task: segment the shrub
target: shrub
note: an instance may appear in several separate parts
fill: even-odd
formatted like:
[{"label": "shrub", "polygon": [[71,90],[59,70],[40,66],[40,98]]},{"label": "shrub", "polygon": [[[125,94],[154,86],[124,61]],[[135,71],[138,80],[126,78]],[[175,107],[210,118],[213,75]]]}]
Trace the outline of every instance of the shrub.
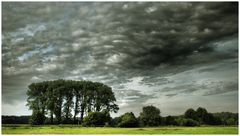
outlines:
[{"label": "shrub", "polygon": [[88,116],[86,116],[83,120],[83,126],[95,126],[93,127],[100,126],[104,126],[110,122],[110,114],[106,111],[102,111],[104,112],[90,112],[89,111]]},{"label": "shrub", "polygon": [[137,127],[138,125],[138,121],[132,112],[128,113],[126,113],[120,117],[121,118],[117,121],[119,122],[117,126],[122,127]]},{"label": "shrub", "polygon": [[182,124],[185,126],[198,126],[200,124],[198,122],[192,119],[186,119],[184,123]]},{"label": "shrub", "polygon": [[229,125],[235,125],[236,124],[234,119],[232,118],[230,118],[226,120],[226,124]]},{"label": "shrub", "polygon": [[195,121],[195,120],[187,118],[180,117],[176,119],[177,125],[182,126],[198,126],[199,124],[199,122]]},{"label": "shrub", "polygon": [[116,117],[112,119],[110,123],[111,126],[118,126],[118,125],[121,121],[121,117]]},{"label": "shrub", "polygon": [[170,116],[167,116],[165,119],[165,125],[177,125],[177,123],[174,117]]},{"label": "shrub", "polygon": [[30,120],[30,124],[35,125],[40,125],[44,124],[45,118],[44,114],[43,114],[39,112],[33,112],[32,117],[31,115],[29,122]]}]

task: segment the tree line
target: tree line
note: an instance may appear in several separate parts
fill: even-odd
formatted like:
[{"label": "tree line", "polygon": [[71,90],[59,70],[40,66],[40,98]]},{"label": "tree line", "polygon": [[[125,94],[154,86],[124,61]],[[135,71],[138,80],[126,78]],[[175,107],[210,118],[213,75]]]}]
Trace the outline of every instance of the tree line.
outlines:
[{"label": "tree line", "polygon": [[2,118],[2,124],[28,124],[30,119],[30,116],[9,116],[3,115]]},{"label": "tree line", "polygon": [[238,125],[238,114],[236,113],[225,112],[217,113],[209,113],[205,108],[199,107],[195,112],[195,110],[191,108],[186,110],[184,114],[183,115],[175,116],[169,116],[163,117],[160,115],[160,111],[157,107],[150,105],[152,106],[147,106],[143,107],[141,112],[139,116],[137,118],[132,112],[128,112],[118,117],[112,118],[111,118],[109,114],[105,112],[92,112],[87,116],[84,118],[82,126],[101,126],[122,127],[142,127],[163,126],[170,126],[168,125],[177,126],[190,126],[211,125]]},{"label": "tree line", "polygon": [[[168,116],[164,117],[160,116],[160,110],[153,106],[145,106],[140,114],[140,116],[136,117],[132,112],[128,112],[118,117],[112,118],[109,113],[105,110],[104,110],[100,112],[89,112],[88,116],[84,117],[83,122],[80,124],[83,126],[96,126],[125,127],[134,127],[155,126],[186,126],[209,125],[238,125],[238,114],[236,113],[226,112],[214,113],[210,113],[204,108],[199,107],[195,112],[194,110],[194,114],[191,114],[193,110],[194,109],[188,109],[183,115],[175,116]],[[28,124],[30,120],[31,116],[2,116],[2,124]],[[48,121],[50,117],[46,117],[45,125]],[[152,112],[153,109],[156,112]]]},{"label": "tree line", "polygon": [[99,112],[105,110],[108,112],[117,112],[119,108],[115,103],[116,99],[112,91],[111,87],[98,82],[84,81],[62,80],[56,80],[52,81],[45,81],[37,83],[33,83],[28,86],[27,96],[28,95],[27,101],[27,105],[32,111],[32,115],[30,119],[30,124],[44,124],[48,116],[49,120],[48,124],[76,123],[80,123],[83,121],[83,117],[88,115],[89,112]]},{"label": "tree line", "polygon": [[[238,113],[221,112],[223,113],[210,113],[204,108],[200,107],[195,110],[191,108],[186,110],[185,115],[176,116],[172,116],[162,117],[160,109],[154,106],[146,106],[142,108],[142,111],[137,118],[132,112],[128,112],[118,117],[113,118],[110,116],[110,112],[114,112],[116,113],[119,109],[117,103],[115,105],[116,99],[112,90],[111,87],[98,82],[84,81],[62,80],[56,80],[52,81],[45,81],[37,83],[33,83],[28,86],[27,96],[28,94],[27,105],[32,110],[32,114],[29,120],[30,124],[36,125],[49,124],[79,124],[83,126],[100,126],[123,127],[134,127],[157,126],[171,125],[182,126],[214,125],[238,125]],[[15,118],[5,116],[3,119],[3,123],[6,122],[11,122],[10,120]]]}]

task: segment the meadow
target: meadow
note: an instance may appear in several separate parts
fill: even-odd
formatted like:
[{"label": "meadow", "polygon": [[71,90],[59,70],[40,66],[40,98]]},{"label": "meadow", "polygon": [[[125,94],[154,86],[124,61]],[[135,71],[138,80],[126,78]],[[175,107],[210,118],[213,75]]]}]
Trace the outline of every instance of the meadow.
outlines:
[{"label": "meadow", "polygon": [[3,124],[2,127],[2,134],[238,134],[238,126],[205,126],[191,127],[169,126],[152,127],[136,128],[124,128],[102,127],[83,127],[76,125],[44,125],[40,126],[20,125],[11,125]]}]

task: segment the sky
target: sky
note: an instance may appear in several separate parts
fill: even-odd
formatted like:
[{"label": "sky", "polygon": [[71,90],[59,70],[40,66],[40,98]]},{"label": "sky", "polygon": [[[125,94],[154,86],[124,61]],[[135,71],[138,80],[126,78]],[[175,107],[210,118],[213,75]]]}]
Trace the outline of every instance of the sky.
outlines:
[{"label": "sky", "polygon": [[118,113],[111,116],[117,116],[127,112],[132,112],[138,116],[143,106],[152,105],[159,108],[162,116],[183,114],[189,108],[205,107],[209,112],[220,112],[225,111],[238,112],[238,2],[193,2],[111,2],[76,2],[72,3],[48,2],[37,3],[11,2],[2,2],[2,115],[30,115],[31,113],[26,104],[28,85],[35,82],[58,79],[81,80],[89,80],[104,83],[112,88],[117,100],[120,109]]}]

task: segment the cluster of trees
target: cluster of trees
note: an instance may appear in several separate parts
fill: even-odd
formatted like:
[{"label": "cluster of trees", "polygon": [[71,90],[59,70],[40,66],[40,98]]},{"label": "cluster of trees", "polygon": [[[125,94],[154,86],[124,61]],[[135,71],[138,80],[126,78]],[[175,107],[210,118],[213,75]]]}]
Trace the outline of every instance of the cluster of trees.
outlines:
[{"label": "cluster of trees", "polygon": [[[82,126],[101,126],[124,127],[134,127],[155,126],[163,126],[167,125],[182,126],[192,126],[209,124],[210,125],[238,125],[238,113],[225,112],[217,113],[208,113],[205,109],[200,107],[195,112],[193,109],[189,109],[186,111],[184,115],[176,116],[171,116],[161,117],[160,114],[160,110],[153,106],[145,106],[147,107],[143,107],[143,111],[141,112],[139,117],[135,117],[135,116],[132,112],[128,112],[118,117],[112,118],[111,118],[109,113],[107,110],[103,110],[100,112],[89,112],[88,115],[83,118]],[[30,116],[2,116],[2,123],[5,124],[26,124],[29,122]],[[51,118],[46,118],[47,121]]]},{"label": "cluster of trees", "polygon": [[222,113],[213,113],[213,116],[221,119],[221,124],[224,125],[238,125],[238,113],[224,112],[220,112]]},{"label": "cluster of trees", "polygon": [[47,81],[36,83],[29,84],[27,93],[28,97],[27,101],[27,105],[33,112],[30,121],[31,124],[42,124],[46,123],[50,124],[75,123],[79,123],[83,122],[83,117],[90,115],[91,112],[99,112],[103,110],[106,112],[117,112],[119,108],[115,103],[116,100],[113,92],[112,91],[111,87],[108,86],[101,83],[88,81],[83,81],[61,80],[57,80],[53,81]]},{"label": "cluster of trees", "polygon": [[188,126],[207,125],[238,125],[238,113],[223,112],[219,113],[210,113],[204,108],[200,107],[195,110],[191,108],[186,110],[184,114],[185,115],[175,116],[168,116],[164,118],[163,119],[163,123],[161,124],[169,125],[173,125]]},{"label": "cluster of trees", "polygon": [[[101,126],[124,127],[140,127],[151,126],[172,125],[185,126],[208,125],[238,125],[238,114],[230,113],[229,112],[215,113],[214,114],[210,113],[205,109],[200,107],[195,111],[194,109],[188,109],[183,115],[177,116],[173,116],[161,117],[160,114],[161,113],[159,109],[153,106],[144,106],[138,118],[132,112],[128,112],[118,117],[112,118],[111,119],[110,112],[116,112],[119,110],[118,105],[115,104],[116,100],[114,94],[109,86],[97,82],[85,81],[59,80],[52,81],[46,81],[37,83],[33,83],[28,86],[27,96],[28,94],[27,105],[33,112],[30,118],[24,118],[24,121],[29,120],[31,124],[37,125],[46,124],[80,124],[84,126]],[[4,117],[3,123],[8,123],[12,120],[17,120],[17,118],[12,118]],[[17,121],[11,121],[15,123]]]},{"label": "cluster of trees", "polygon": [[97,112],[92,112],[88,114],[89,115],[85,117],[83,121],[83,126],[103,126],[122,127],[126,127],[151,126],[156,126],[160,125],[161,121],[160,110],[157,108],[153,106],[145,106],[147,107],[143,107],[143,111],[141,112],[139,117],[137,118],[132,112],[128,112],[124,114],[119,117],[111,118],[107,111]]},{"label": "cluster of trees", "polygon": [[[209,125],[238,125],[238,114],[236,113],[223,112],[221,113],[214,113],[214,114],[207,112],[208,111],[204,108],[200,107],[195,111],[194,109],[188,109],[184,114],[184,115],[177,116],[173,116],[161,117],[160,114],[160,110],[157,108],[153,106],[146,106],[142,108],[142,112],[140,113],[139,117],[136,117],[132,112],[128,112],[124,114],[119,117],[112,118],[108,115],[103,116],[105,114],[103,113],[91,113],[93,114],[104,114],[101,116],[97,115],[89,117],[84,117],[88,119],[84,121],[84,126],[106,126],[106,125],[114,127],[139,127],[160,126],[172,125],[177,126],[188,126]],[[101,124],[99,123],[93,123],[96,122],[100,122],[101,119]],[[98,120],[98,117],[102,117],[100,118]]]},{"label": "cluster of trees", "polygon": [[84,126],[104,126],[109,124],[107,123],[110,123],[111,118],[109,112],[106,110],[104,110],[100,112],[90,112],[89,111],[88,116],[84,117],[82,124]]},{"label": "cluster of trees", "polygon": [[192,108],[187,110],[184,115],[186,117],[184,118],[191,119],[191,123],[189,124],[195,125],[199,124],[200,125],[204,124],[213,125],[220,125],[221,123],[221,119],[217,117],[213,116],[213,114],[207,112],[207,110],[203,108],[199,107],[196,111],[193,109]]},{"label": "cluster of trees", "polygon": [[2,116],[2,124],[28,124],[29,122],[30,116]]}]

